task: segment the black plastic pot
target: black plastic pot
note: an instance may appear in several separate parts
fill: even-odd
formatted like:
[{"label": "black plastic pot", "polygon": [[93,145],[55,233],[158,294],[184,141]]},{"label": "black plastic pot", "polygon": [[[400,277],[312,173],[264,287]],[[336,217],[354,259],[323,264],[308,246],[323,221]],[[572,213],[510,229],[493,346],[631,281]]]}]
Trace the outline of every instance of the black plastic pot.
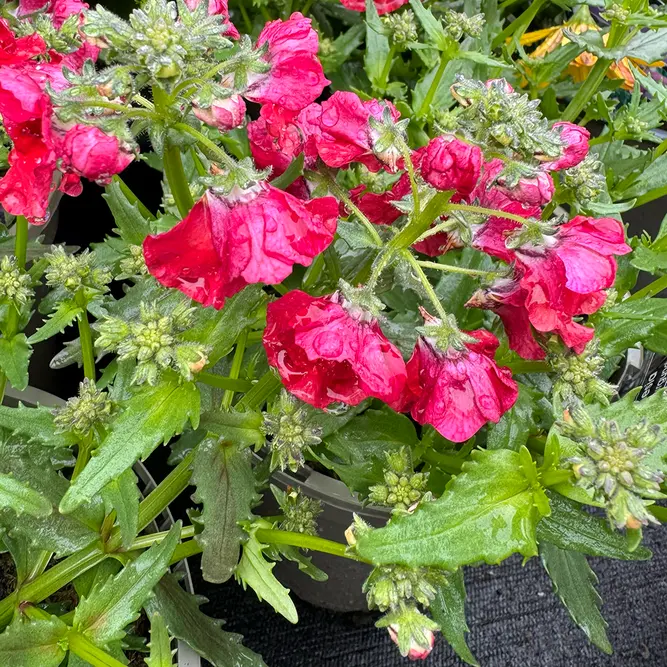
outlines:
[{"label": "black plastic pot", "polygon": [[[299,598],[316,606],[340,612],[367,611],[368,607],[361,588],[370,571],[370,567],[362,563],[318,552],[309,552],[313,563],[328,574],[327,582],[316,582],[300,571],[297,564],[289,561],[279,562],[273,571],[283,584],[289,588]],[[271,482],[283,490],[289,487],[298,488],[307,496],[322,501],[323,512],[318,518],[319,536],[339,542],[344,541],[344,532],[352,523],[355,514],[375,527],[384,526],[390,515],[389,510],[380,507],[364,506],[351,494],[342,482],[317,472],[306,466],[295,474],[277,472],[272,475]],[[278,508],[270,493],[268,493],[260,513],[267,515],[275,514]]]}]

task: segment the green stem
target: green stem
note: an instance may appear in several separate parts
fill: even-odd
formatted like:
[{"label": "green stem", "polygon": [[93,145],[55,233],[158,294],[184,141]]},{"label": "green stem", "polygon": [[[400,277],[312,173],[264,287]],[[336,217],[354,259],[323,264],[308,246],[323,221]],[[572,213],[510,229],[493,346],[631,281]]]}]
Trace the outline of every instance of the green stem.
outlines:
[{"label": "green stem", "polygon": [[[164,540],[169,533],[169,531],[165,531],[163,532],[153,533],[139,537],[132,542],[126,551],[134,551],[148,548]],[[195,527],[191,525],[190,526],[186,526],[181,529],[180,539],[188,539],[194,537],[195,533]]]},{"label": "green stem", "polygon": [[323,169],[321,173],[326,183],[335,196],[343,202],[348,210],[358,218],[360,222],[364,225],[375,242],[381,247],[383,243],[382,240],[376,228],[367,217],[352,201],[348,194],[337,182],[332,174],[327,170]]},{"label": "green stem", "polygon": [[389,75],[393,64],[393,60],[396,55],[396,48],[395,44],[392,44],[389,50],[381,75],[380,79],[381,83],[381,90],[384,91],[386,90]]},{"label": "green stem", "polygon": [[204,149],[207,149],[209,153],[215,156],[216,161],[225,165],[228,169],[233,170],[238,168],[237,162],[222,149],[206,136],[186,123],[176,123],[173,127],[174,129],[189,135],[196,139]]},{"label": "green stem", "polygon": [[177,545],[173,553],[170,561],[170,565],[173,565],[186,558],[188,558],[200,553],[204,550],[201,545],[197,540],[192,539],[188,541]]},{"label": "green stem", "polygon": [[314,2],[314,0],[306,0],[306,1],[301,11],[301,12],[304,17],[308,16],[308,12],[309,12]]},{"label": "green stem", "polygon": [[83,292],[79,292],[76,297],[76,303],[83,309],[77,319],[83,360],[84,374],[86,378],[95,383],[96,379],[95,356],[91,329],[87,314],[87,303],[86,298]]},{"label": "green stem", "polygon": [[159,117],[154,112],[147,109],[139,109],[110,102],[92,101],[69,101],[68,104],[74,104],[83,107],[96,107],[109,109],[117,111],[129,119],[133,117],[155,119]]},{"label": "green stem", "polygon": [[253,25],[251,21],[247,11],[244,5],[245,0],[240,0],[237,4],[241,13],[243,19],[246,27],[246,31],[249,35],[252,31]]},{"label": "green stem", "polygon": [[[230,378],[237,379],[241,370],[242,365],[245,352],[248,334],[248,330],[246,328],[238,338],[235,351],[230,370]],[[225,410],[229,410],[231,407],[235,391],[232,389],[227,389],[222,400],[221,407]]]},{"label": "green stem", "polygon": [[253,381],[245,380],[229,377],[219,376],[205,371],[201,371],[196,376],[196,381],[221,389],[239,392],[246,392],[253,387]]},{"label": "green stem", "polygon": [[[29,226],[27,219],[23,216],[17,216],[15,222],[15,230],[14,253],[18,268],[25,271],[27,257],[28,232]],[[8,308],[7,328],[5,334],[6,339],[10,340],[18,333],[20,324],[20,311],[17,305],[12,302]],[[6,374],[0,371],[0,404],[2,403],[6,389],[7,379]]]},{"label": "green stem", "polygon": [[416,218],[418,218],[420,214],[420,196],[410,149],[405,141],[401,140],[400,143],[400,147],[404,162],[410,181],[413,198],[413,210],[412,215]]},{"label": "green stem", "polygon": [[462,467],[464,460],[456,456],[438,452],[432,449],[426,449],[421,455],[422,460],[436,466],[447,473],[455,475],[461,472]]},{"label": "green stem", "polygon": [[254,533],[258,540],[262,543],[291,545],[300,548],[313,550],[354,560],[362,560],[347,551],[347,545],[336,542],[315,536],[275,529],[268,529],[260,528]]},{"label": "green stem", "polygon": [[236,407],[239,409],[258,409],[273,395],[280,389],[282,385],[280,380],[275,376],[273,372],[269,370],[259,380],[250,391],[249,391],[241,398]]},{"label": "green stem", "polygon": [[177,208],[182,218],[185,218],[194,205],[194,201],[191,194],[182,161],[180,148],[170,143],[168,137],[165,141],[163,152],[163,164],[165,176],[174,199]]},{"label": "green stem", "polygon": [[418,117],[424,117],[429,110],[438,89],[440,85],[447,65],[449,61],[442,53],[439,66],[426,94],[417,114]]},{"label": "green stem", "polygon": [[77,454],[76,463],[72,475],[72,481],[74,481],[80,474],[90,460],[92,449],[92,437],[89,435],[81,440]]},{"label": "green stem", "polygon": [[552,371],[551,367],[548,362],[538,361],[526,361],[522,360],[503,364],[503,366],[509,368],[513,374],[528,373],[547,373]]},{"label": "green stem", "polygon": [[75,631],[70,631],[68,636],[70,653],[73,653],[94,667],[125,667],[125,665],[98,647],[81,634]]},{"label": "green stem", "polygon": [[581,112],[597,92],[606,75],[608,69],[613,60],[605,58],[599,58],[591,70],[586,79],[575,95],[572,99],[562,115],[562,119],[567,121],[574,122]]},{"label": "green stem", "polygon": [[472,205],[457,204],[448,204],[447,209],[451,211],[460,211],[483,214],[489,216],[498,217],[515,221],[527,226],[535,224],[532,220],[524,217],[499,210],[493,209]]},{"label": "green stem", "polygon": [[417,277],[422,284],[429,298],[437,312],[439,317],[443,320],[448,316],[429,280],[418,262],[409,250],[404,250],[404,256],[412,266]]},{"label": "green stem", "polygon": [[153,103],[139,94],[134,94],[133,100],[145,108],[151,111],[155,111],[155,107]]},{"label": "green stem", "polygon": [[437,270],[454,273],[464,274],[472,276],[483,277],[496,276],[501,275],[499,272],[478,270],[472,269],[434,262],[426,261],[416,261],[420,266],[424,268]]},{"label": "green stem", "polygon": [[304,291],[309,291],[318,281],[325,267],[324,255],[321,253],[316,256],[311,265],[304,274],[302,281],[302,287]]},{"label": "green stem", "polygon": [[647,297],[652,297],[664,290],[667,289],[667,274],[657,279],[628,297],[625,301],[632,301],[641,299]]},{"label": "green stem", "polygon": [[521,14],[493,39],[492,45],[492,49],[498,48],[510,37],[519,31],[524,32],[528,27],[546,1],[547,0],[534,0],[522,14]]}]

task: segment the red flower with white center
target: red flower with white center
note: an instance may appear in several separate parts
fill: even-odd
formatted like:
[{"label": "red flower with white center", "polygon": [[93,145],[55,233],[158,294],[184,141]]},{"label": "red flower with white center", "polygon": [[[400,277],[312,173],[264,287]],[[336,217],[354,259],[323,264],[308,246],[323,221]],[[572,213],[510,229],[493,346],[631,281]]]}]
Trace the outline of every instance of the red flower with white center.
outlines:
[{"label": "red flower with white center", "polygon": [[59,140],[58,154],[62,159],[62,168],[95,182],[100,185],[108,185],[114,175],[120,173],[131,163],[135,156],[116,136],[107,134],[97,127],[77,124],[67,130]]},{"label": "red flower with white center", "polygon": [[483,159],[483,154],[479,147],[461,140],[449,134],[439,136],[431,140],[428,145],[418,151],[419,155],[420,171],[427,183],[440,190],[454,190],[453,201],[459,201],[470,196],[476,186],[480,176]]},{"label": "red flower with white center", "polygon": [[[493,359],[498,343],[497,338],[485,329],[461,333],[476,340],[445,349],[440,348],[436,339],[426,335],[419,338],[412,356],[407,363],[408,378],[405,393],[401,401],[394,405],[403,412],[409,410],[413,418],[420,424],[430,424],[444,437],[454,442],[462,442],[471,437],[489,421],[497,423],[504,413],[514,405],[518,395],[518,388],[508,368],[498,367]],[[439,321],[425,313],[428,329],[432,326],[436,331]]]},{"label": "red flower with white center", "polygon": [[235,94],[226,98],[213,100],[209,108],[203,108],[193,104],[193,112],[196,117],[204,123],[219,130],[224,133],[241,126],[245,119],[246,106],[244,100],[240,95]]},{"label": "red flower with white center", "polygon": [[[409,0],[373,0],[379,16],[393,11],[401,7],[409,2]],[[341,4],[349,10],[360,12],[365,12],[366,6],[365,0],[341,0]]]},{"label": "red flower with white center", "polygon": [[370,123],[370,117],[382,122],[385,108],[388,108],[394,122],[400,118],[400,114],[391,102],[372,99],[363,101],[353,92],[337,91],[320,105],[313,105],[305,110],[308,123],[308,133],[311,135],[319,156],[327,166],[344,169],[354,162],[360,162],[374,173],[385,167],[390,171],[396,171],[396,156],[392,150],[385,155],[375,154],[373,147],[377,136]]},{"label": "red flower with white center", "polygon": [[268,43],[268,50],[264,58],[270,65],[270,70],[266,73],[250,74],[247,90],[242,94],[249,100],[263,104],[273,103],[292,110],[301,110],[318,98],[324,89],[330,82],[325,78],[321,64],[317,56],[319,46],[317,33],[311,26],[311,21],[297,11],[287,21],[277,20],[267,23],[257,39],[257,48]]},{"label": "red flower with white center", "polygon": [[389,403],[396,401],[404,388],[406,377],[405,363],[399,351],[383,334],[377,321],[370,313],[348,302],[338,293],[323,297],[313,297],[299,290],[290,292],[267,307],[267,325],[264,335],[264,345],[270,365],[277,369],[286,388],[300,399],[318,408],[326,408],[330,403],[340,402],[355,406],[366,398],[374,397]]},{"label": "red flower with white center", "polygon": [[578,125],[565,121],[560,121],[553,124],[553,129],[560,131],[560,137],[564,144],[562,155],[555,160],[546,162],[541,166],[544,170],[557,171],[574,167],[584,160],[589,150],[589,144],[590,134],[587,129]]},{"label": "red flower with white center", "polygon": [[[215,15],[220,15],[224,17],[224,25],[226,28],[225,36],[234,39],[238,39],[240,36],[239,32],[229,19],[228,0],[208,0],[208,13],[210,16]],[[202,0],[184,0],[187,7],[192,11],[198,7]]]},{"label": "red flower with white center", "polygon": [[332,241],[336,230],[338,206],[334,198],[326,197],[303,202],[265,182],[261,182],[245,190],[238,189],[227,196],[219,196],[209,189],[195,205],[188,215],[172,229],[160,235],[148,237],[144,243],[144,253],[148,270],[163,285],[176,288],[206,306],[222,308],[225,298],[238,292],[250,283],[278,284],[291,274],[294,263],[309,266],[315,256],[324,250]]}]

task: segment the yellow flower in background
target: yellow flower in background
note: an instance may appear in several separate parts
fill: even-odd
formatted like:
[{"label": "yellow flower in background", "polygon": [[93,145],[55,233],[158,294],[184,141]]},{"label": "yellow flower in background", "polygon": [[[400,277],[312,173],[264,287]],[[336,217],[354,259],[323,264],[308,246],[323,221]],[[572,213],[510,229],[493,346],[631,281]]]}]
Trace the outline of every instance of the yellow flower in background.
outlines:
[{"label": "yellow flower in background", "polygon": [[[582,5],[573,15],[570,20],[562,25],[526,33],[521,37],[520,44],[526,46],[541,42],[530,55],[533,58],[543,58],[560,46],[571,43],[565,34],[565,29],[577,34],[583,33],[589,30],[599,31],[600,27],[594,22],[587,5]],[[665,64],[659,61],[650,64],[639,59],[626,57],[619,61],[612,63],[607,72],[607,78],[623,81],[623,89],[632,90],[634,86],[634,77],[631,70],[630,63],[641,67],[660,66]],[[587,52],[583,52],[569,63],[566,71],[575,81],[580,82],[584,81],[597,60],[597,56]],[[608,35],[604,35],[605,44]]]}]

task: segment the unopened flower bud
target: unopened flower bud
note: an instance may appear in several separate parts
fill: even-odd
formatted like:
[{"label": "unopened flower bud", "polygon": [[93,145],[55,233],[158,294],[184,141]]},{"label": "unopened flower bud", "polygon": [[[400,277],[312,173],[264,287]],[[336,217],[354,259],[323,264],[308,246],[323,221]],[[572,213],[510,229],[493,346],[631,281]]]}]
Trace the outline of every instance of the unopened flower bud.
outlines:
[{"label": "unopened flower bud", "polygon": [[377,627],[387,627],[391,639],[399,648],[401,655],[412,660],[423,660],[427,658],[433,648],[435,639],[434,632],[440,628],[434,621],[422,614],[413,606],[402,606],[395,611],[389,613],[377,622]]},{"label": "unopened flower bud", "polygon": [[3,256],[0,262],[0,298],[4,301],[11,302],[18,306],[23,306],[33,297],[32,280],[30,276],[23,270],[18,265],[15,257],[9,256]]},{"label": "unopened flower bud", "polygon": [[213,100],[211,104],[206,108],[197,105],[193,105],[193,111],[195,116],[204,123],[219,130],[224,133],[241,126],[245,119],[246,106],[242,97],[238,93],[226,98]]},{"label": "unopened flower bud", "polygon": [[477,14],[469,17],[464,13],[459,13],[449,9],[445,12],[444,19],[446,29],[449,34],[454,40],[459,41],[463,36],[478,37],[481,35],[485,22],[485,18],[483,14]]},{"label": "unopened flower bud", "polygon": [[119,265],[121,273],[116,276],[117,280],[129,279],[141,277],[148,275],[148,270],[145,261],[142,247],[137,245],[129,245],[129,256],[120,260]]},{"label": "unopened flower bud", "polygon": [[323,510],[321,501],[307,496],[299,489],[288,489],[281,503],[281,509],[284,514],[284,518],[280,525],[280,529],[287,531],[313,535],[318,535],[317,524],[317,519]]},{"label": "unopened flower bud", "polygon": [[439,569],[426,567],[415,568],[399,565],[387,565],[375,567],[363,585],[363,592],[366,593],[369,609],[377,609],[381,611],[394,610],[401,604],[409,601],[413,601],[427,608],[437,593],[438,586],[444,584],[445,575]]},{"label": "unopened flower bud", "polygon": [[80,384],[78,396],[70,398],[64,406],[53,411],[54,417],[54,424],[59,432],[71,432],[80,437],[84,437],[90,434],[94,429],[106,425],[112,417],[113,404],[109,397],[107,392],[97,389],[94,383],[87,378]]},{"label": "unopened flower bud", "polygon": [[602,169],[602,164],[593,154],[589,154],[584,160],[577,165],[561,172],[563,184],[571,193],[576,202],[584,206],[599,197],[606,189],[606,181]]},{"label": "unopened flower bud", "polygon": [[401,12],[390,13],[382,17],[382,22],[389,37],[397,48],[404,49],[411,42],[416,42],[418,39],[417,24],[414,13],[410,10],[406,10]]},{"label": "unopened flower bud", "polygon": [[77,293],[82,287],[97,292],[105,292],[108,284],[112,278],[111,273],[102,268],[96,268],[97,255],[93,252],[86,250],[76,255],[67,253],[62,246],[57,246],[44,256],[48,263],[46,271],[46,283],[53,287],[61,287],[71,294]]},{"label": "unopened flower bud", "polygon": [[414,473],[408,450],[403,448],[397,452],[387,453],[387,466],[384,471],[384,484],[375,485],[370,487],[369,499],[371,503],[389,506],[397,509],[406,511],[415,503],[419,501],[423,494],[428,480],[428,473]]},{"label": "unopened flower bud", "polygon": [[398,121],[394,121],[390,107],[385,105],[381,121],[372,116],[369,117],[370,132],[373,154],[392,172],[397,171],[399,162],[403,157],[403,149],[406,145],[405,134],[410,119],[405,119]]}]

